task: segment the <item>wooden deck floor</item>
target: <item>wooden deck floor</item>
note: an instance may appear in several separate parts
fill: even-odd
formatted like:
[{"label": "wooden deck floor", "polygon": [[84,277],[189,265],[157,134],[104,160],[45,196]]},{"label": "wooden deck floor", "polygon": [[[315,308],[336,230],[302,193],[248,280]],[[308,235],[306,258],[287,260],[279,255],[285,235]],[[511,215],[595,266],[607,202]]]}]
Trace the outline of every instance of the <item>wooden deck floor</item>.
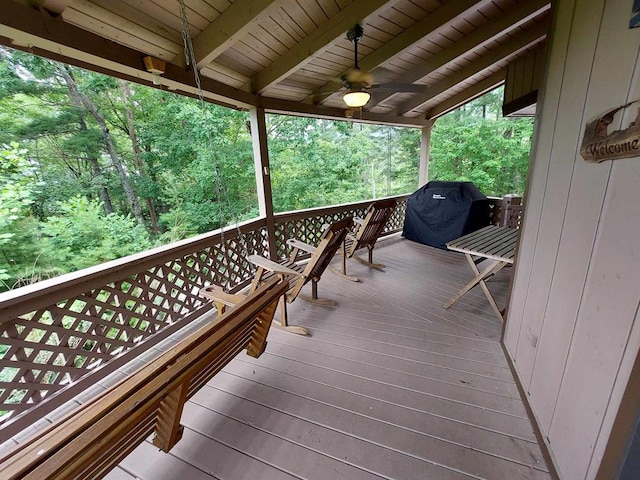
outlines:
[{"label": "wooden deck floor", "polygon": [[[349,262],[350,273],[358,275],[362,281],[354,284],[327,272],[318,286],[320,295],[339,301],[339,307],[319,307],[299,300],[290,306],[291,322],[309,327],[311,337],[301,337],[272,329],[266,353],[259,360],[240,354],[186,405],[182,421],[185,428],[183,439],[166,455],[147,442],[138,448],[107,478],[128,480],[271,479],[544,479],[551,478],[499,343],[501,326],[480,290],[470,292],[447,311],[441,305],[472,277],[464,256],[395,238],[381,243],[375,253],[375,260],[387,265],[386,272],[371,271],[356,262]],[[488,283],[500,306],[504,306],[510,269],[506,269]]]}]

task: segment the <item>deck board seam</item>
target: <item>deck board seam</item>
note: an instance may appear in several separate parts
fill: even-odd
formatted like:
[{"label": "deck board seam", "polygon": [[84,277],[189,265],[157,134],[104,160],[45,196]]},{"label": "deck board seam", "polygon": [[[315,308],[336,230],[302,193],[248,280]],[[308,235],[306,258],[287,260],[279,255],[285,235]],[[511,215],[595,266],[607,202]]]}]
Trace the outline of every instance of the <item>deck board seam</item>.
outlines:
[{"label": "deck board seam", "polygon": [[[537,442],[533,436],[529,438],[488,427],[462,420],[408,406],[395,404],[395,403],[375,398],[368,395],[350,391],[333,386],[329,388],[345,391],[353,395],[366,398],[394,406],[421,414],[437,418],[467,426],[467,427],[482,430],[528,443],[537,446]],[[289,390],[264,383],[254,379],[250,379],[228,372],[223,372],[229,375],[243,379],[247,381],[271,388],[293,396],[298,397],[314,402],[339,409],[348,413],[399,427],[409,431],[414,431],[407,427],[380,419],[333,404],[294,392]],[[430,435],[425,432],[415,431],[426,436]],[[314,382],[322,385],[322,383]]]},{"label": "deck board seam", "polygon": [[[405,456],[455,472],[475,479],[484,480],[484,478],[444,463],[402,451],[394,447],[343,431],[334,427],[260,403],[234,394],[215,387],[211,387],[224,393],[279,413],[320,427],[384,449]],[[322,455],[384,478],[395,479],[380,473],[372,471],[352,462],[347,462],[337,457],[306,445],[261,427],[251,424],[250,427],[272,436]],[[511,463],[547,473],[547,470],[531,465],[478,449],[456,442],[413,430],[408,428],[407,430],[435,440],[440,441],[481,454],[490,456]],[[244,420],[219,411],[202,403],[194,402],[206,409],[242,424],[247,424]],[[387,423],[396,427],[397,425]]]},{"label": "deck board seam", "polygon": [[[479,376],[484,378],[504,382],[515,385],[515,381],[508,379],[504,379],[474,372],[459,369],[421,361],[395,355],[363,349],[357,347],[344,345],[340,345],[341,347],[372,354],[386,356],[419,364],[431,366],[453,371],[469,375]],[[331,345],[335,345],[335,344],[326,340],[320,340],[316,338],[310,338],[311,341],[325,343]]]},{"label": "deck board seam", "polygon": [[[477,349],[472,347],[462,346],[441,342],[422,337],[417,337],[389,331],[380,330],[369,328],[346,324],[333,320],[329,319],[325,321],[325,319],[320,320],[313,317],[312,321],[324,322],[326,324],[334,325],[379,334],[393,336],[400,338],[407,339],[418,340],[430,344],[441,345],[445,347],[457,348],[484,354],[503,356],[502,352],[496,351],[490,351]],[[366,318],[361,320],[367,322]]]},{"label": "deck board seam", "polygon": [[[495,364],[487,362],[465,358],[424,349],[402,345],[394,344],[389,342],[385,342],[380,340],[366,339],[366,341],[386,345],[391,345],[398,348],[427,353],[435,355],[478,364],[508,370],[508,366]],[[325,330],[314,326],[314,330],[321,332],[328,332],[335,335],[337,333]],[[354,335],[342,334],[342,333],[337,335],[344,337],[361,339]],[[312,335],[313,337],[313,330]]]},{"label": "deck board seam", "polygon": [[[395,480],[395,479],[350,462],[295,441],[287,438],[279,434],[269,431],[254,424],[249,424],[232,416],[220,412],[205,405],[191,401],[199,406],[224,417],[281,440],[288,443],[299,446],[299,447],[343,464],[387,480]],[[194,426],[189,425],[185,425],[185,427],[211,440],[233,449],[256,460],[302,480],[306,478],[285,469],[274,465],[268,462],[263,459],[236,448],[224,441],[205,432],[201,431]]]},{"label": "deck board seam", "polygon": [[[385,370],[390,372],[403,374],[417,378],[445,384],[461,388],[475,391],[507,399],[514,400],[521,402],[519,395],[515,396],[510,396],[473,387],[467,384],[461,384],[418,374],[406,372],[399,370],[375,365],[374,368],[381,370]],[[334,355],[326,354],[321,354],[326,356],[356,364],[367,366],[371,366],[371,364]],[[285,356],[266,351],[266,354],[294,361],[298,361],[300,360],[290,358]],[[300,362],[302,363],[320,367],[320,365],[308,362]]]},{"label": "deck board seam", "polygon": [[[362,441],[426,462],[432,463],[429,459],[415,455],[364,437],[352,434],[348,432],[324,423],[301,416],[255,400],[243,397],[232,392],[227,391],[219,387],[207,385],[207,387],[217,390],[223,393],[263,407],[281,414],[292,417]],[[549,471],[534,465],[523,462],[488,451],[484,450],[465,444],[403,426],[362,414],[356,414],[369,419],[375,422],[383,423],[413,433],[475,452],[488,455],[512,463],[535,469],[544,472]],[[213,408],[195,401],[193,402],[203,407],[224,415]],[[333,408],[338,408],[344,411],[346,409],[332,405],[326,405]],[[239,423],[244,421],[236,419]],[[441,462],[437,465],[443,465]]]},{"label": "deck board seam", "polygon": [[[362,376],[341,372],[333,369],[318,367],[326,370],[367,381],[374,383],[384,384],[388,387],[392,387],[430,397],[475,409],[486,411],[520,420],[530,420],[527,416],[522,416],[462,401],[426,392],[420,392],[409,388],[373,380]],[[284,375],[332,388],[338,389],[349,393],[363,395],[369,398],[391,404],[396,406],[408,408],[413,408],[390,401],[375,397],[374,396],[357,392],[316,380],[285,372],[279,370],[268,366],[261,365],[259,367]],[[255,367],[255,363],[248,362],[243,359],[236,359],[239,361]]]}]

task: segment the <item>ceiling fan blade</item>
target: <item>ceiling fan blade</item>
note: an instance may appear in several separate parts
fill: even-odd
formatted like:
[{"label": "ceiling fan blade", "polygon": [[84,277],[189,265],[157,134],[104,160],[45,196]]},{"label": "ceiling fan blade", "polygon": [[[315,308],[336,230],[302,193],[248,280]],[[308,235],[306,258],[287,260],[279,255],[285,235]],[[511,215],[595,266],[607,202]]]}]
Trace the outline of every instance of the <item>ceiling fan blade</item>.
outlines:
[{"label": "ceiling fan blade", "polygon": [[397,78],[398,74],[384,67],[376,67],[370,71],[371,74],[375,80],[372,84],[382,84],[393,83],[394,79]]},{"label": "ceiling fan blade", "polygon": [[375,84],[370,87],[373,89],[386,90],[390,90],[398,92],[410,92],[417,93],[426,91],[428,87],[425,85],[408,84],[394,83],[384,83],[380,84]]},{"label": "ceiling fan blade", "polygon": [[306,96],[303,100],[313,99],[314,103],[317,102],[324,101],[328,97],[336,93],[341,92],[347,89],[343,86],[338,87],[327,87],[320,90],[312,93]]},{"label": "ceiling fan blade", "polygon": [[354,68],[347,71],[342,77],[342,81],[348,84],[371,85],[374,83],[374,78],[372,74],[366,71]]}]

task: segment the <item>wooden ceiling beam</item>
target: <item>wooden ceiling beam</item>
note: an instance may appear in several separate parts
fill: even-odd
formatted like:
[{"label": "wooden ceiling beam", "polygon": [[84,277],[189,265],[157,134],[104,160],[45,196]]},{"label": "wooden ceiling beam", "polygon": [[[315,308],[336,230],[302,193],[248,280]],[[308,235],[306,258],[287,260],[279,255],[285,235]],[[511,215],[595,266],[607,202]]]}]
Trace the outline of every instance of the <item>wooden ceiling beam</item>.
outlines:
[{"label": "wooden ceiling beam", "polygon": [[398,126],[420,128],[427,126],[427,121],[422,117],[401,117],[393,115],[379,114],[357,110],[344,110],[340,108],[321,106],[267,97],[260,97],[259,106],[263,107],[268,113],[274,113],[287,115],[329,119],[333,120]]},{"label": "wooden ceiling beam", "polygon": [[[119,44],[65,22],[61,16],[54,18],[37,10],[13,1],[7,1],[0,10],[0,43],[48,58],[120,78],[151,86],[154,86],[152,75],[145,70],[143,62],[144,53]],[[202,76],[201,83],[205,100],[239,108],[247,108],[257,103],[256,96]],[[155,80],[160,82],[163,88],[178,91],[187,96],[197,96],[198,90],[192,71],[167,63],[164,74]]]},{"label": "wooden ceiling beam", "polygon": [[497,63],[521,52],[541,41],[545,38],[550,26],[549,20],[537,23],[533,26],[525,31],[514,36],[500,46],[491,51],[476,61],[449,75],[443,80],[433,85],[427,87],[425,93],[421,93],[411,98],[400,105],[393,113],[401,116],[406,114],[426,103],[438,95],[445,92],[459,83],[475,75]]},{"label": "wooden ceiling beam", "polygon": [[506,68],[491,75],[477,83],[471,86],[451,97],[427,111],[426,118],[433,120],[452,111],[461,106],[483,95],[488,92],[493,90],[504,83],[506,78]]},{"label": "wooden ceiling beam", "polygon": [[336,15],[332,16],[327,22],[297,44],[297,46],[289,51],[255,76],[252,80],[251,91],[258,93],[262,93],[272,85],[286,77],[292,72],[309,62],[312,58],[330,47],[333,42],[357,23],[361,22],[367,17],[385,8],[389,8],[395,1],[389,2],[385,0],[355,0]]},{"label": "wooden ceiling beam", "polygon": [[[514,10],[508,12],[467,35],[462,39],[451,46],[437,53],[420,64],[409,70],[393,81],[393,83],[406,84],[412,84],[451,62],[460,56],[484,46],[498,37],[516,29],[538,15],[543,13],[551,8],[549,0],[531,0],[520,3]],[[368,105],[377,105],[394,94],[393,92],[375,92]]]},{"label": "wooden ceiling beam", "polygon": [[[458,0],[449,2],[436,10],[367,56],[359,60],[359,69],[366,71],[370,71],[425,37],[439,30],[471,10],[476,10],[489,3],[491,0]],[[330,97],[326,95],[327,89],[331,88],[334,82],[329,82],[317,89],[311,94],[310,98],[324,97],[320,103],[324,102]],[[340,86],[336,86],[336,91],[340,90]],[[348,70],[342,74],[347,74]]]},{"label": "wooden ceiling beam", "polygon": [[[192,39],[197,67],[201,68],[207,65],[220,55],[241,37],[254,27],[277,6],[277,2],[273,0],[245,0],[233,3],[227,8],[209,25]],[[179,55],[174,59],[176,63],[184,62],[184,55]]]}]

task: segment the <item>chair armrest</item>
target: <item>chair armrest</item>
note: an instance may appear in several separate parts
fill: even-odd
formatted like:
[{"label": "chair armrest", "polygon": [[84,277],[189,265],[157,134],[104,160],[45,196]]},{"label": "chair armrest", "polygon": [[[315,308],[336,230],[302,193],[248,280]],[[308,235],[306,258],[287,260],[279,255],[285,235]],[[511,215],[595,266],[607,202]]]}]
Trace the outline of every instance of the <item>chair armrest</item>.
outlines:
[{"label": "chair armrest", "polygon": [[315,252],[316,248],[299,240],[295,239],[288,239],[286,243],[292,247],[306,252],[312,254]]},{"label": "chair armrest", "polygon": [[210,285],[201,289],[200,290],[199,294],[209,300],[216,301],[222,303],[227,306],[232,307],[236,305],[246,298],[246,293],[239,293],[233,294],[225,292],[220,286],[216,285]]},{"label": "chair armrest", "polygon": [[247,259],[255,265],[269,271],[279,274],[287,274],[297,276],[302,276],[299,272],[271,260],[263,257],[259,255],[250,255]]}]

